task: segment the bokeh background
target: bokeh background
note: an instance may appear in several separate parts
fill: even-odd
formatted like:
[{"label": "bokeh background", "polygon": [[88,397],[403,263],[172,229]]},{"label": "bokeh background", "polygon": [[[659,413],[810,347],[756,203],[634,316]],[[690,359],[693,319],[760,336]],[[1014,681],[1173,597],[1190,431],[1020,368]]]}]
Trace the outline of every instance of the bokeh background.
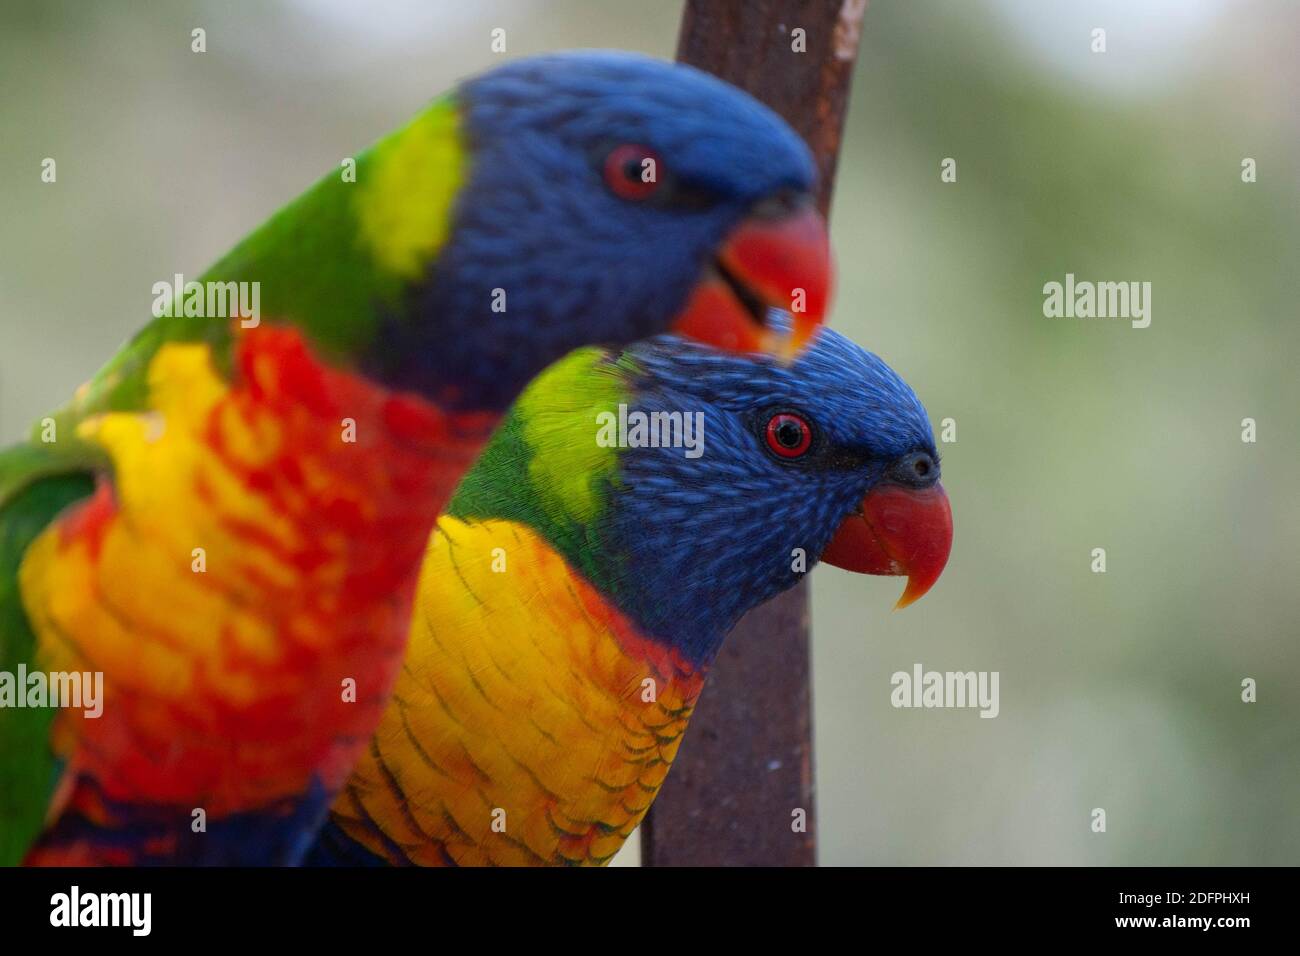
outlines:
[{"label": "bokeh background", "polygon": [[[940,446],[957,529],[951,564],[936,590],[909,611],[890,613],[900,582],[820,569],[813,575],[817,814],[822,864],[1300,864],[1300,323],[1300,159],[1300,4],[1278,0],[873,0],[867,15],[832,219],[841,275],[834,325],[885,358],[917,389],[935,421],[955,419],[958,441]],[[152,282],[201,270],[279,205],[463,76],[494,65],[488,31],[506,27],[510,57],[570,47],[615,46],[671,58],[681,9],[677,2],[198,2],[0,3],[0,441],[12,441],[89,376],[149,314]],[[1083,279],[1152,282],[1153,325],[1136,331],[1123,321],[1044,318],[1041,287],[1069,272]],[[918,662],[937,670],[999,670],[1002,713],[892,709],[889,676]],[[57,158],[58,185],[40,183],[40,161]],[[942,158],[958,160],[958,183],[940,183]],[[190,53],[192,27],[206,28],[208,53]],[[1106,809],[1108,833],[1089,832],[1091,808]],[[1090,572],[1092,548],[1107,548],[1108,573]],[[1242,678],[1258,680],[1258,703],[1240,702]],[[1242,444],[1242,418],[1258,420],[1258,443]],[[1107,53],[1090,52],[1092,28],[1107,29]],[[1257,160],[1258,183],[1241,182],[1242,158]]]}]

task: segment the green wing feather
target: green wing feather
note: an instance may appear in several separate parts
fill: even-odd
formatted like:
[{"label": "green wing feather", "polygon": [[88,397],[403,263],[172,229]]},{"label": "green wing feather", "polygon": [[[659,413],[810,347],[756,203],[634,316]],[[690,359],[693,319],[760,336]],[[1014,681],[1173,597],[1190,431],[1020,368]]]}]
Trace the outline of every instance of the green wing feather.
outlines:
[{"label": "green wing feather", "polygon": [[[0,671],[15,673],[20,663],[33,664],[36,640],[23,609],[17,572],[27,547],[66,507],[92,493],[94,477],[84,474],[45,475],[29,481],[0,504]],[[49,708],[0,708],[0,794],[0,865],[16,865],[40,829],[48,799],[57,778],[57,764],[47,741],[54,710]],[[0,454],[0,463],[9,464],[10,451]]]}]

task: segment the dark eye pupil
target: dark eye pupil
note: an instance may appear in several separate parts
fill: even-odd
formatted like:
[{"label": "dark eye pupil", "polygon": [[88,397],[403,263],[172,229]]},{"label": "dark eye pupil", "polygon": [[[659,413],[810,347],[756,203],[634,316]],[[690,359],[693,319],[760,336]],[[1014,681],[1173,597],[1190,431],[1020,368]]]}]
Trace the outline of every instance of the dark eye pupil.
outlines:
[{"label": "dark eye pupil", "polygon": [[795,448],[802,442],[802,428],[795,422],[788,420],[781,423],[776,430],[776,436],[779,443],[786,448]]}]

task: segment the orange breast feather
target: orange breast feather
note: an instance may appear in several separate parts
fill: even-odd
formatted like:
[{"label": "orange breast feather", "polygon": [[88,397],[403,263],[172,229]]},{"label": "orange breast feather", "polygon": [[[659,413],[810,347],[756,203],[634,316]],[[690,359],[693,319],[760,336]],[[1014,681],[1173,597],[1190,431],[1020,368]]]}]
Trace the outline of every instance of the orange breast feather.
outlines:
[{"label": "orange breast feather", "polygon": [[96,801],[201,808],[218,817],[293,797],[314,782],[337,789],[375,725],[402,652],[419,561],[438,510],[487,434],[488,421],[455,420],[413,397],[394,395],[315,361],[295,331],[266,326],[240,334],[231,383],[217,373],[207,345],[171,344],[161,347],[149,369],[150,413],[109,413],[81,424],[80,435],[107,448],[115,469],[93,498],[51,527],[30,549],[20,572],[25,605],[39,638],[43,668],[104,672],[104,714],[96,720],[65,710],[56,721],[54,748],[69,761],[70,781],[93,781],[94,800],[74,785],[66,793],[83,816],[111,825],[110,812]]}]

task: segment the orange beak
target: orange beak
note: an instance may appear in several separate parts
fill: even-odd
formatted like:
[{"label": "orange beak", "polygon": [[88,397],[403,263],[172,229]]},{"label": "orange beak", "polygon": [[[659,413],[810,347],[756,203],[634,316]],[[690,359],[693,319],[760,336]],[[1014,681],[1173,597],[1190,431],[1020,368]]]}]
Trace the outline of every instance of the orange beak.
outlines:
[{"label": "orange beak", "polygon": [[[789,361],[803,349],[825,317],[830,299],[833,272],[826,221],[807,203],[792,208],[787,204],[774,204],[771,210],[759,208],[728,235],[673,324],[674,332],[729,351],[762,352]],[[768,312],[773,308],[790,314],[792,321],[788,333],[767,326]]]},{"label": "orange beak", "polygon": [[925,594],[939,578],[949,557],[953,529],[950,503],[941,485],[937,482],[928,488],[916,489],[888,483],[877,486],[863,500],[858,510],[846,517],[821,556],[822,561],[854,572],[881,575],[906,575],[909,581],[895,608],[901,610]]}]

